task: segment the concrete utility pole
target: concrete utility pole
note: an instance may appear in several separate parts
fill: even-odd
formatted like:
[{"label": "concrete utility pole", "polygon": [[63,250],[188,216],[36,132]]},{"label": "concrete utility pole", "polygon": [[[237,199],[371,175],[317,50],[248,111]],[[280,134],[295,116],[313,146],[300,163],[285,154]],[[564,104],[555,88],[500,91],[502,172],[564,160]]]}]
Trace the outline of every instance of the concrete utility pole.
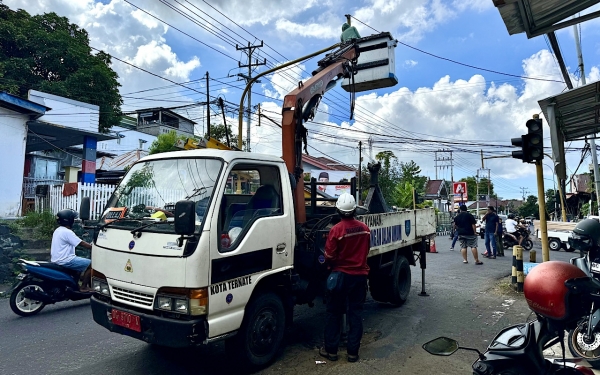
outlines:
[{"label": "concrete utility pole", "polygon": [[207,70],[206,75],[206,86],[207,94],[206,92],[207,97],[206,104],[206,117],[207,131],[206,135],[209,139],[211,137],[210,120],[210,105],[209,84],[209,73]]},{"label": "concrete utility pole", "polygon": [[[453,188],[454,179],[453,178],[453,163],[452,150],[442,149],[435,152],[435,158],[436,178],[437,181],[438,177],[438,169],[450,168],[451,174],[451,183],[450,188],[446,190],[450,192]],[[451,195],[452,197],[452,201],[454,204],[454,191]],[[446,156],[438,156],[438,154],[444,155]],[[450,199],[450,194],[447,198]]]},{"label": "concrete utility pole", "polygon": [[[252,79],[252,75],[253,67],[264,65],[266,65],[266,57],[264,61],[259,63],[258,58],[252,63],[252,55],[257,48],[263,48],[263,41],[261,41],[260,45],[251,45],[250,41],[246,47],[239,47],[236,43],[236,50],[241,50],[247,55],[248,59],[248,63],[243,65],[241,62],[238,62],[238,67],[241,68],[247,67],[248,71],[247,75],[242,73],[238,73],[238,77],[239,76],[245,79],[246,83],[249,83]],[[246,151],[250,152],[251,150],[250,136],[251,116],[251,86],[247,94],[247,141]],[[260,82],[259,80],[254,82]]]},{"label": "concrete utility pole", "polygon": [[[593,169],[595,192],[596,192],[597,202],[600,202],[600,175],[599,171],[595,139],[596,133],[589,140],[590,144],[593,164]],[[583,60],[581,46],[579,36],[578,25],[573,26],[574,35],[578,58],[580,74],[580,77],[582,85],[586,85],[586,80]],[[598,206],[598,215],[600,215],[600,203]],[[590,202],[590,211],[593,204],[593,202]]]},{"label": "concrete utility pole", "polygon": [[362,196],[361,193],[361,188],[362,162],[362,141],[359,141],[358,146],[359,144],[359,162],[358,177],[358,181],[357,198],[356,200],[359,205],[362,203],[360,201]]},{"label": "concrete utility pole", "polygon": [[526,194],[530,193],[529,192],[526,187],[520,187],[520,189],[522,193],[522,200],[525,201],[526,199]]}]

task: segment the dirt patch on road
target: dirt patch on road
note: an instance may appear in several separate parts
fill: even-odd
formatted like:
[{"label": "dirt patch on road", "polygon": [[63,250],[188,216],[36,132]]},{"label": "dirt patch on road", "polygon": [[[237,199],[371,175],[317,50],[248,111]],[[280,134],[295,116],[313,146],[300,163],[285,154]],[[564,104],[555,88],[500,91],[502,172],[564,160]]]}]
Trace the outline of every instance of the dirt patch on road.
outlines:
[{"label": "dirt patch on road", "polygon": [[515,298],[523,298],[523,292],[516,292],[514,286],[511,282],[511,276],[500,279],[492,289],[496,294],[503,296],[507,296]]}]

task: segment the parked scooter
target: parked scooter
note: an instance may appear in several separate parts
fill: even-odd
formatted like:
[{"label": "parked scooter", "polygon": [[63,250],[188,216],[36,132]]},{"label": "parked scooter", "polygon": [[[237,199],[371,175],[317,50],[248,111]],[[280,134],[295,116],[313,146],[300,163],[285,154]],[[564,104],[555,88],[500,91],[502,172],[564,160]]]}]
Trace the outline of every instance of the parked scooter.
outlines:
[{"label": "parked scooter", "polygon": [[[526,229],[522,228],[518,228],[518,233],[522,238],[521,245],[523,249],[528,251],[533,248],[533,243],[530,237],[530,231]],[[505,232],[503,235],[503,245],[505,249],[511,248],[515,245],[519,244],[512,236]]]},{"label": "parked scooter", "polygon": [[46,262],[37,262],[20,259],[18,264],[23,270],[17,277],[18,281],[12,291],[10,298],[10,306],[13,312],[24,317],[34,315],[40,312],[46,305],[68,300],[76,301],[90,298],[93,293],[80,291],[79,284],[80,272],[66,268],[54,263]]},{"label": "parked scooter", "polygon": [[[576,357],[581,357],[585,359],[595,368],[600,368],[600,301],[593,301],[588,313],[579,320],[576,326],[568,331],[568,346],[572,355]],[[571,259],[571,263],[578,267],[587,275],[600,281],[600,223],[593,219],[586,219],[577,224],[569,239],[569,244],[572,250],[580,250],[580,257]],[[594,293],[600,293],[599,287]]]},{"label": "parked scooter", "polygon": [[[588,277],[579,268],[567,263],[554,261],[541,264],[533,268],[525,280],[524,294],[530,308],[537,316],[536,320],[503,329],[492,341],[484,354],[473,348],[460,347],[457,341],[449,338],[441,337],[424,344],[423,348],[431,354],[448,356],[460,349],[470,350],[478,353],[478,358],[472,365],[473,375],[562,374],[579,374],[590,375],[594,373],[584,359],[566,360],[564,356],[564,331],[577,324],[576,323],[589,307],[592,299],[592,290],[597,290],[599,283]],[[543,358],[543,350],[560,343],[563,350],[563,360],[551,360]]]}]

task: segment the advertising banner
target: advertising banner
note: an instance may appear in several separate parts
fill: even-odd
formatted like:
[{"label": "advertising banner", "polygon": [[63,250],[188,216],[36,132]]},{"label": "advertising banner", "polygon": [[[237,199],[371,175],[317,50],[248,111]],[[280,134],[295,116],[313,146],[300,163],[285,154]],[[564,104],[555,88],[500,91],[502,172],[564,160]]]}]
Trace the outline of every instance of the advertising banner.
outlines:
[{"label": "advertising banner", "polygon": [[468,201],[467,187],[467,183],[465,182],[454,182],[453,185],[454,201]]},{"label": "advertising banner", "polygon": [[[356,177],[356,172],[352,171],[321,170],[311,170],[311,177],[315,177],[317,181],[326,182],[338,182],[344,180],[350,182],[351,178]],[[322,192],[332,197],[337,197],[344,193],[350,193],[350,185],[317,185],[317,189]]]}]

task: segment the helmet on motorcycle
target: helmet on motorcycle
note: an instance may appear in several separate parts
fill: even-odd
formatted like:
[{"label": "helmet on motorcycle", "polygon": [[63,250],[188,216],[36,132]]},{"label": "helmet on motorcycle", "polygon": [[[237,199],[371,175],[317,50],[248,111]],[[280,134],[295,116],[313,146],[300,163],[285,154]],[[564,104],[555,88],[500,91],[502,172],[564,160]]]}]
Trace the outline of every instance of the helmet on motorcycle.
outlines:
[{"label": "helmet on motorcycle", "polygon": [[351,217],[354,215],[356,207],[357,206],[354,198],[351,194],[347,193],[342,193],[338,198],[336,204],[336,208],[339,214],[343,217]]},{"label": "helmet on motorcycle", "polygon": [[571,264],[559,261],[548,261],[533,267],[525,279],[524,286],[524,295],[531,310],[545,317],[555,320],[565,320],[570,319],[571,315],[579,313],[578,304],[579,298],[570,298],[570,291],[565,285],[565,281],[575,278],[582,277],[586,277],[586,275],[582,270]]},{"label": "helmet on motorcycle", "polygon": [[570,247],[576,250],[584,251],[588,251],[592,248],[600,245],[600,222],[593,219],[585,219],[577,224],[568,240]]},{"label": "helmet on motorcycle", "polygon": [[509,220],[510,219],[514,219],[515,217],[515,215],[511,213],[511,214],[508,215]]},{"label": "helmet on motorcycle", "polygon": [[60,210],[56,215],[56,219],[57,223],[61,226],[70,227],[74,224],[74,220],[78,218],[78,213],[75,211],[71,209]]}]

